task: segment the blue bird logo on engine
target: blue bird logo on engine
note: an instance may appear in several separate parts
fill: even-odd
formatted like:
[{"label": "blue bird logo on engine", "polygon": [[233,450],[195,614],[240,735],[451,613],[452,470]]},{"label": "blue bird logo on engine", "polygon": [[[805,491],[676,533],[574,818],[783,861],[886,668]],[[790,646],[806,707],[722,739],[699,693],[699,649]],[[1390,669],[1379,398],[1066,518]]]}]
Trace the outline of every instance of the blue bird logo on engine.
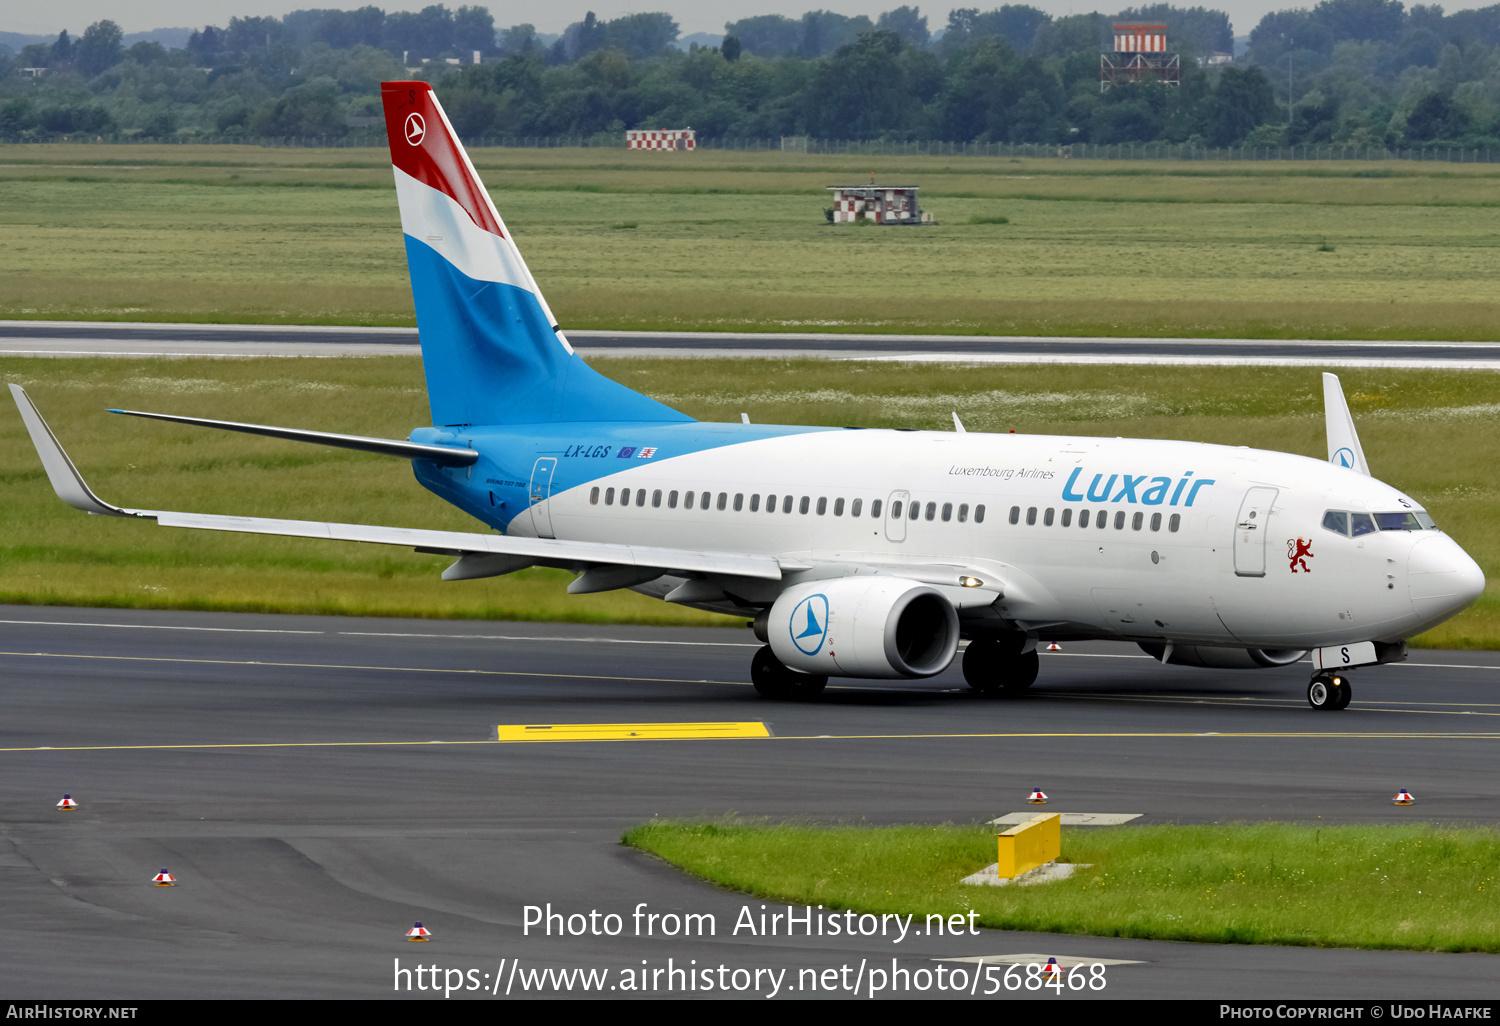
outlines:
[{"label": "blue bird logo on engine", "polygon": [[826,637],[828,621],[828,599],[820,593],[806,597],[794,609],[790,618],[790,631],[794,645],[804,654],[809,656],[816,655],[820,650]]}]

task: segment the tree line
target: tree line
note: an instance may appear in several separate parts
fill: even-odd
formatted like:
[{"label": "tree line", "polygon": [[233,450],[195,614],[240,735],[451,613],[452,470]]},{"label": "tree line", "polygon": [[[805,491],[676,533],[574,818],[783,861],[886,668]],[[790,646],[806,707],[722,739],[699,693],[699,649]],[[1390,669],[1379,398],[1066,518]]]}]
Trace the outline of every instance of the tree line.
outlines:
[{"label": "tree line", "polygon": [[[1405,7],[1399,0],[1321,0],[1315,7],[1268,13],[1250,33],[1232,63],[1220,66],[1236,48],[1233,26],[1224,11],[1161,4],[1056,18],[1030,5],[952,9],[937,27],[915,6],[901,6],[872,18],[817,10],[796,18],[769,14],[730,21],[720,46],[679,48],[677,22],[661,12],[598,20],[592,13],[551,37],[526,24],[498,28],[485,7],[431,5],[417,12],[302,10],[281,18],[247,17],[196,30],[182,50],[144,41],[126,49],[120,27],[107,20],[0,57],[0,139],[15,141],[77,135],[146,138],[340,136],[379,117],[378,82],[413,75],[435,82],[457,130],[465,136],[617,136],[629,127],[692,127],[707,137],[813,136],[822,138],[1039,143],[1169,142],[1211,146],[1327,143],[1369,146],[1428,144],[1500,145],[1500,6],[1445,14],[1438,5]],[[1166,23],[1171,46],[1182,54],[1180,84],[1118,84],[1101,92],[1098,63],[1117,21]]]}]

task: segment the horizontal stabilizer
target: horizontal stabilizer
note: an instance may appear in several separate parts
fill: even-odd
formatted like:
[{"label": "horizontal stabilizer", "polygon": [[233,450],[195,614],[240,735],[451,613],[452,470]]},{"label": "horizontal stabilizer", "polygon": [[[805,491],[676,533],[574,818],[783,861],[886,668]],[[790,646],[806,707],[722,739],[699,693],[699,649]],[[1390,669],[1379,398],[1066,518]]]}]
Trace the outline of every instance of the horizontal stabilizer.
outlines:
[{"label": "horizontal stabilizer", "polygon": [[1354,424],[1337,375],[1325,372],[1322,376],[1324,392],[1328,458],[1330,463],[1351,469],[1368,476],[1370,472]]},{"label": "horizontal stabilizer", "polygon": [[220,429],[414,459],[423,459],[446,466],[470,466],[478,460],[478,453],[470,449],[419,444],[406,441],[316,431],[128,410],[111,409],[107,412],[164,421]]}]

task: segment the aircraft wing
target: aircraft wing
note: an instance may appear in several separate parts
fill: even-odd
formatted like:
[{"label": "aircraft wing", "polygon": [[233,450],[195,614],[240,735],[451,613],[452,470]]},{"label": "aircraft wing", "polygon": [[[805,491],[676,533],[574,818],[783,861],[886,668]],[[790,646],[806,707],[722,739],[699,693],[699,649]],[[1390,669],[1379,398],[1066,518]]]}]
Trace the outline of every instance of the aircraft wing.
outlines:
[{"label": "aircraft wing", "polygon": [[[89,487],[23,389],[12,383],[10,389],[55,492],[67,504],[91,514],[151,519],[164,526],[393,545],[466,557],[500,557],[477,561],[479,568],[497,574],[536,564],[576,569],[594,566],[628,567],[780,580],[783,566],[775,557],[746,553],[689,550],[623,544],[517,537],[487,534],[121,508],[99,498]],[[459,573],[448,579],[470,575]]]}]

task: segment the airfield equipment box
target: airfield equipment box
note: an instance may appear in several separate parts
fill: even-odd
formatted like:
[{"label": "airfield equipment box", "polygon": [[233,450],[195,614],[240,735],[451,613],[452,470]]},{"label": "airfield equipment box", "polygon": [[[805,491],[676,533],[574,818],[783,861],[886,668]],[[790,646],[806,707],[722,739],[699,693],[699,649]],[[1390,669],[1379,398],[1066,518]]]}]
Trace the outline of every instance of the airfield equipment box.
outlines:
[{"label": "airfield equipment box", "polygon": [[935,224],[931,216],[921,211],[918,200],[918,186],[879,186],[874,184],[866,186],[842,187],[829,187],[834,202],[832,219],[834,223],[854,222],[863,219],[882,225],[898,225]]}]

